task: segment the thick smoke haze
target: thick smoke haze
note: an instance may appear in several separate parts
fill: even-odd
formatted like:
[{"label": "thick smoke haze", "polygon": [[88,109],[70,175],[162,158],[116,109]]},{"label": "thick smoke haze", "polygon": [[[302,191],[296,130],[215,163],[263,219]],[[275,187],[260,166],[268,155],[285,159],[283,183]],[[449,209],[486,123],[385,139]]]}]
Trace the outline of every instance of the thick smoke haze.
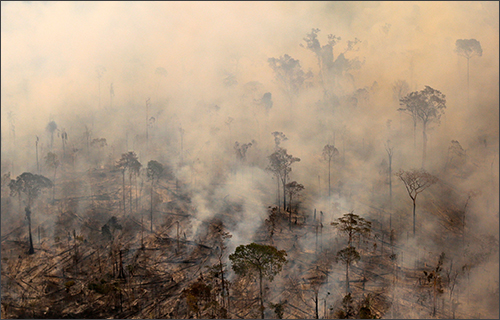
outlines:
[{"label": "thick smoke haze", "polygon": [[[351,210],[369,219],[380,220],[380,213],[373,206],[388,206],[386,142],[393,146],[392,173],[422,165],[422,124],[416,126],[416,148],[411,116],[402,112],[392,87],[399,80],[407,81],[409,93],[430,86],[446,95],[446,108],[440,122],[428,126],[426,170],[441,177],[450,161],[450,141],[458,141],[466,152],[467,160],[460,173],[442,180],[451,191],[445,195],[438,192],[423,193],[418,200],[428,217],[418,222],[424,233],[440,233],[440,219],[432,215],[434,203],[448,202],[461,211],[470,191],[476,192],[467,209],[474,221],[468,232],[480,238],[481,234],[493,235],[498,246],[499,111],[499,3],[491,1],[439,2],[342,2],[61,2],[1,1],[1,135],[2,175],[10,171],[12,179],[26,171],[37,172],[35,141],[39,136],[39,159],[45,173],[43,158],[51,148],[51,134],[46,128],[51,120],[58,124],[53,139],[54,148],[61,151],[61,134],[66,131],[68,148],[80,150],[75,160],[82,172],[94,167],[96,158],[102,167],[112,165],[127,151],[135,151],[144,168],[151,159],[170,165],[176,177],[190,193],[194,219],[184,229],[187,238],[198,239],[206,232],[203,223],[230,211],[237,204],[241,211],[227,226],[233,237],[228,250],[255,240],[270,207],[277,204],[277,179],[266,169],[275,147],[273,132],[283,132],[287,138],[279,145],[301,161],[293,164],[290,180],[303,184],[305,189],[297,199],[310,220],[314,209],[324,210],[327,223]],[[326,74],[321,74],[317,57],[304,40],[316,28],[320,45],[326,45],[330,34],[340,37],[333,47],[333,60],[344,57],[338,79],[329,80]],[[285,56],[298,60],[305,79],[297,94],[289,94],[270,66],[269,59]],[[399,178],[392,176],[394,207],[410,229],[411,200]],[[479,289],[485,282],[484,272],[490,273],[498,288],[498,247],[497,251],[474,272],[469,286]],[[468,60],[455,52],[457,39],[477,39],[482,46],[482,55]],[[328,199],[328,164],[321,155],[325,144],[334,144],[341,154],[332,162],[331,195]],[[434,238],[401,243],[402,248],[423,247],[439,256],[440,250]],[[85,156],[87,139],[106,138],[107,147]],[[238,159],[234,143],[252,143],[243,160]],[[297,246],[314,250],[314,235],[303,235]],[[335,98],[327,101],[323,85],[332,81]],[[93,191],[83,184],[74,189],[84,194]]]}]

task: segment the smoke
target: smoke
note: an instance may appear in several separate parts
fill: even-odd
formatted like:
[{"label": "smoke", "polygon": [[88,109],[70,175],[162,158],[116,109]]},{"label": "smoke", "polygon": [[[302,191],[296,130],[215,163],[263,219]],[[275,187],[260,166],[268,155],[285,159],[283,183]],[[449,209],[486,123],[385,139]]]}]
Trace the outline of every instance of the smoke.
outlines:
[{"label": "smoke", "polygon": [[[112,165],[125,151],[135,151],[144,167],[153,159],[169,165],[190,195],[194,218],[187,233],[194,238],[202,236],[202,223],[223,215],[233,236],[228,250],[257,239],[257,233],[268,213],[268,206],[276,204],[277,182],[265,169],[274,147],[273,131],[283,132],[289,138],[280,145],[301,161],[293,164],[290,179],[306,186],[298,199],[309,220],[314,209],[325,212],[325,225],[351,210],[365,218],[383,223],[381,208],[389,204],[387,173],[388,156],[384,145],[389,140],[394,149],[392,172],[421,166],[423,137],[421,123],[416,127],[416,148],[413,144],[413,123],[410,116],[397,111],[399,104],[393,97],[392,85],[399,79],[407,81],[411,91],[422,90],[426,84],[446,95],[447,105],[441,121],[428,127],[427,170],[441,178],[442,183],[424,192],[418,200],[418,221],[423,233],[439,233],[442,222],[429,202],[440,200],[430,195],[444,185],[453,187],[450,203],[462,208],[470,191],[476,191],[466,210],[468,234],[489,234],[498,239],[498,213],[499,23],[497,2],[145,2],[27,2],[2,2],[1,36],[1,99],[2,175],[8,172],[14,177],[26,171],[36,172],[35,147],[36,136],[40,136],[38,151],[40,164],[50,148],[52,134],[44,129],[52,121],[67,132],[66,152],[74,157],[75,165],[81,172],[92,168],[97,157],[103,166]],[[286,54],[299,61],[305,79],[296,94],[287,95],[287,86],[270,67],[268,58],[281,58]],[[329,33],[341,38],[332,49],[337,78],[321,75],[317,57],[304,40],[313,28],[318,28],[317,38],[322,46],[327,45]],[[394,212],[400,212],[398,228],[411,229],[411,202],[402,183],[393,175],[392,186]],[[480,40],[484,55],[469,60],[469,105],[467,101],[467,60],[454,52],[456,39]],[[447,168],[451,140],[458,140],[466,154],[465,165],[452,173]],[[333,144],[339,151],[330,168],[331,195],[328,199],[328,163],[320,156],[325,144]],[[439,254],[441,249],[429,239],[420,239],[400,249],[427,247]],[[234,143],[252,143],[243,162],[237,159]],[[307,233],[296,245],[308,251],[315,247],[315,236]],[[105,137],[108,145],[99,152],[88,147],[88,140]],[[53,131],[53,148],[59,155],[62,151],[61,131]],[[494,256],[480,264],[487,270],[499,270]],[[63,176],[72,172],[68,159],[57,174]],[[478,285],[484,281],[478,268],[471,276]],[[90,193],[88,185],[77,186],[82,193]],[[331,85],[333,95],[325,95],[325,85]],[[42,174],[50,172],[42,164]]]}]

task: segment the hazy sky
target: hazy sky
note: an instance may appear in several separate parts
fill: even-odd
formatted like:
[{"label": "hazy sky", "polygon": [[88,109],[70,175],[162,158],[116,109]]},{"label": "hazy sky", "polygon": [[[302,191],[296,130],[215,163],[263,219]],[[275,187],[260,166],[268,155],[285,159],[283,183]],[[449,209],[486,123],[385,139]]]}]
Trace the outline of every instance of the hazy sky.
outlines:
[{"label": "hazy sky", "polygon": [[[2,1],[1,38],[2,49],[1,62],[1,89],[2,115],[8,110],[15,110],[18,119],[28,120],[43,119],[38,129],[43,128],[51,113],[79,107],[96,108],[98,103],[97,65],[107,68],[101,80],[101,101],[109,103],[109,84],[114,83],[117,104],[134,97],[141,101],[152,94],[156,81],[154,70],[158,67],[164,67],[168,73],[162,88],[168,95],[189,96],[194,87],[199,97],[209,98],[219,93],[209,84],[227,72],[238,70],[239,83],[257,80],[267,85],[273,78],[267,63],[267,58],[280,56],[286,53],[299,60],[305,70],[316,68],[314,57],[310,52],[298,46],[312,28],[321,28],[320,39],[324,42],[329,33],[341,36],[344,41],[338,46],[345,47],[345,41],[356,37],[362,41],[358,55],[365,63],[358,79],[359,86],[370,85],[374,81],[391,83],[398,78],[408,79],[409,52],[413,51],[419,53],[415,60],[415,82],[420,86],[427,84],[437,86],[443,91],[457,85],[458,77],[463,75],[465,59],[460,59],[453,51],[456,39],[476,38],[480,41],[484,52],[483,57],[471,60],[471,82],[476,82],[475,87],[493,91],[498,88],[498,2],[29,2]],[[2,116],[2,131],[7,120]],[[498,99],[498,94],[491,99]]]}]

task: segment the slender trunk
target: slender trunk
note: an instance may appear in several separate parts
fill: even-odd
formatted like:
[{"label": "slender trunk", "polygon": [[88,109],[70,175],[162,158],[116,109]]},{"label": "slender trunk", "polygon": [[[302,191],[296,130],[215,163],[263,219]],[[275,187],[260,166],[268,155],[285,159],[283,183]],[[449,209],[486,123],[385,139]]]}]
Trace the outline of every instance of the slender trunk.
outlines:
[{"label": "slender trunk", "polygon": [[122,176],[123,180],[122,178],[123,194],[123,213],[125,217],[126,212],[125,205],[126,207],[125,194],[125,172],[126,171],[122,170]]},{"label": "slender trunk", "polygon": [[346,296],[349,292],[349,288],[350,290],[349,285],[349,263],[346,263]]},{"label": "slender trunk", "polygon": [[277,200],[278,212],[280,209],[280,180],[278,176],[276,176],[277,178]]},{"label": "slender trunk", "polygon": [[38,157],[38,140],[36,143],[36,153],[37,169],[37,173],[40,174],[39,162]]},{"label": "slender trunk", "polygon": [[[225,300],[225,284],[224,273],[222,259],[222,255],[219,258],[220,270],[221,274],[221,278],[222,294],[222,306],[224,307],[226,303]],[[222,248],[222,243],[221,246]],[[222,253],[222,251],[220,252]]]},{"label": "slender trunk", "polygon": [[391,209],[392,209],[392,154],[390,154],[389,157],[389,185],[390,197],[389,201]]},{"label": "slender trunk", "polygon": [[427,141],[426,126],[426,122],[423,122],[423,149],[422,164],[422,168],[424,168],[426,159],[426,155]]},{"label": "slender trunk", "polygon": [[263,296],[262,279],[262,272],[263,271],[259,270],[259,276],[260,294],[260,301],[261,315],[261,319],[264,319],[264,309]]},{"label": "slender trunk", "polygon": [[315,294],[315,313],[316,319],[319,319],[319,315],[318,300],[318,291],[316,291]]},{"label": "slender trunk", "polygon": [[285,189],[286,181],[286,176],[285,174],[283,181],[283,208],[286,213],[286,191],[285,193],[286,187]]},{"label": "slender trunk", "polygon": [[413,131],[414,135],[413,133],[414,139],[414,150],[416,150],[416,132],[417,120],[414,114],[413,119],[413,126],[414,130]]},{"label": "slender trunk", "polygon": [[132,173],[129,173],[129,202],[130,214],[132,214],[133,204],[132,199],[133,201],[132,194],[132,180],[131,182],[132,177]]},{"label": "slender trunk", "polygon": [[136,213],[138,210],[138,188],[137,175],[134,176],[135,182],[135,187],[136,203]]},{"label": "slender trunk", "polygon": [[413,199],[413,236],[415,236],[415,224],[416,224],[415,220],[416,204],[416,199]]},{"label": "slender trunk", "polygon": [[330,200],[331,194],[331,183],[330,176],[331,178],[330,167],[331,159],[329,159],[328,166],[328,195]]},{"label": "slender trunk", "polygon": [[150,231],[152,234],[153,222],[153,181],[152,179],[151,188],[151,198],[150,205],[151,203],[150,208],[150,214],[151,222]]},{"label": "slender trunk", "polygon": [[469,59],[471,58],[467,58],[467,107],[469,107]]},{"label": "slender trunk", "polygon": [[55,199],[55,192],[56,182],[56,178],[57,166],[55,169],[54,176],[53,191],[53,197],[52,201],[56,200]]},{"label": "slender trunk", "polygon": [[29,230],[29,249],[28,254],[33,254],[35,253],[34,250],[32,238],[31,225],[31,212],[29,211],[28,210],[27,214]]}]

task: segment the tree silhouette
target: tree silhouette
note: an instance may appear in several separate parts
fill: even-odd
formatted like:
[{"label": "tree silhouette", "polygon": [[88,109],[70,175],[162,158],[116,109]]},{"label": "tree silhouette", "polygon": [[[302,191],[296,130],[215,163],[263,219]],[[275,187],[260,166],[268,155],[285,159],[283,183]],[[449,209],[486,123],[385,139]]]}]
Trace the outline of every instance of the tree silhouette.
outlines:
[{"label": "tree silhouette", "polygon": [[19,197],[23,193],[27,196],[27,201],[25,209],[25,213],[28,221],[29,231],[29,249],[28,254],[34,254],[34,250],[33,245],[31,229],[31,213],[32,207],[34,202],[41,193],[43,189],[49,188],[53,186],[53,183],[47,178],[41,175],[34,174],[27,172],[25,172],[15,179],[12,179],[9,184],[9,187],[11,191],[11,196],[18,195]]},{"label": "tree silhouette", "polygon": [[481,57],[482,55],[482,49],[479,41],[475,39],[458,39],[455,44],[456,46],[455,51],[458,55],[467,58],[467,106],[469,106],[469,62],[472,57],[476,56]]},{"label": "tree silhouette", "polygon": [[285,189],[289,196],[289,225],[291,225],[292,204],[292,200],[293,196],[299,194],[303,189],[304,191],[304,187],[303,185],[296,182],[297,181],[293,181],[291,182],[286,184]]},{"label": "tree silhouette", "polygon": [[236,154],[238,160],[244,162],[246,159],[246,153],[248,149],[252,146],[252,142],[240,145],[238,141],[236,141],[234,145],[234,147]]},{"label": "tree silhouette", "polygon": [[50,152],[48,152],[45,158],[45,161],[46,165],[54,170],[54,178],[52,186],[53,192],[53,196],[52,201],[54,201],[55,195],[55,185],[57,169],[59,167],[60,163],[60,162],[56,153]]},{"label": "tree silhouette", "polygon": [[347,236],[348,243],[348,247],[351,247],[355,237],[359,237],[370,234],[371,230],[371,222],[355,214],[351,210],[351,212],[345,214],[341,217],[336,220],[330,224],[343,234]]},{"label": "tree silhouette", "polygon": [[164,169],[163,165],[159,162],[154,160],[150,160],[148,163],[147,168],[147,176],[151,181],[151,191],[150,212],[151,223],[150,228],[150,232],[152,232],[153,226],[153,193],[155,181],[157,183],[159,179],[163,176],[164,170]]},{"label": "tree silhouette", "polygon": [[50,133],[51,140],[50,147],[51,151],[53,148],[53,141],[54,133],[57,129],[58,128],[56,122],[52,120],[52,121],[49,122],[46,128],[46,131]]},{"label": "tree silhouette", "polygon": [[327,162],[328,160],[328,196],[330,199],[331,195],[331,163],[333,159],[339,155],[339,150],[332,145],[328,144],[324,146],[323,153],[322,152],[323,157]]},{"label": "tree silhouette", "polygon": [[258,275],[259,279],[259,293],[261,314],[261,318],[264,319],[264,306],[262,280],[266,277],[269,281],[273,281],[274,277],[282,270],[283,265],[287,262],[286,257],[287,255],[285,250],[278,250],[275,246],[263,245],[252,243],[251,244],[238,246],[233,254],[229,255],[232,264],[232,268],[239,276]]},{"label": "tree silhouette", "polygon": [[277,148],[275,152],[268,157],[269,161],[269,166],[266,168],[275,175],[278,180],[281,180],[284,192],[283,193],[283,207],[286,211],[286,183],[289,173],[292,171],[291,166],[294,163],[300,161],[300,158],[294,157],[288,154],[286,149],[281,148]]},{"label": "tree silhouette", "polygon": [[[411,93],[402,99],[401,100],[401,105],[405,105],[407,107],[398,109],[403,110],[411,114],[422,122],[423,126],[422,133],[423,131],[423,145],[422,168],[424,168],[426,159],[427,137],[427,130],[429,125],[434,122],[439,123],[440,118],[446,107],[446,96],[439,91],[425,85],[425,89]],[[414,130],[416,126],[416,122],[414,122]]]},{"label": "tree silhouette", "polygon": [[413,204],[413,234],[415,237],[415,222],[416,202],[417,196],[426,189],[437,182],[438,179],[434,176],[427,172],[423,169],[415,170],[417,169],[412,169],[408,171],[400,170],[395,174],[403,181],[409,196],[412,200]]},{"label": "tree silhouette", "polygon": [[131,182],[132,178],[132,174],[136,173],[137,174],[139,170],[142,165],[141,165],[135,152],[130,150],[128,153],[123,153],[121,158],[117,161],[116,166],[122,172],[123,182],[123,210],[125,215],[126,210],[125,193],[125,172],[127,169],[129,173],[130,191],[130,197],[129,201],[130,205],[130,212],[132,212],[132,194],[131,189],[132,187]]},{"label": "tree silhouette", "polygon": [[292,115],[293,109],[293,103],[294,99],[299,93],[303,86],[305,80],[313,75],[310,73],[306,74],[302,71],[299,60],[294,59],[287,54],[278,58],[269,58],[268,61],[269,65],[274,72],[276,78],[281,85],[283,91],[289,102],[290,115]]},{"label": "tree silhouette", "polygon": [[353,247],[349,246],[337,252],[336,259],[337,262],[343,262],[346,266],[346,294],[348,294],[350,289],[349,284],[349,268],[352,263],[360,260],[360,255],[358,251],[357,251],[355,247]]}]

